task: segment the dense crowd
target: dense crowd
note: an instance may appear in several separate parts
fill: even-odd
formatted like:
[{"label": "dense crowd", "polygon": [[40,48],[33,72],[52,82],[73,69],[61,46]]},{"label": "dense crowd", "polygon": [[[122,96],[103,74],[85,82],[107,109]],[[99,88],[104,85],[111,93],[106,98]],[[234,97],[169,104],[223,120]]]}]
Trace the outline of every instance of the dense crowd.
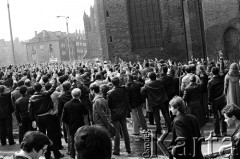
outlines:
[{"label": "dense crowd", "polygon": [[[204,127],[210,116],[214,115],[214,135],[218,137],[223,136],[227,136],[227,128],[222,111],[225,106],[231,104],[235,104],[238,108],[240,105],[239,65],[233,62],[230,66],[221,58],[216,62],[211,62],[197,59],[190,61],[186,64],[182,64],[171,60],[145,60],[142,62],[126,62],[120,59],[112,63],[108,61],[79,61],[36,64],[29,64],[18,66],[9,66],[0,68],[0,128],[1,144],[6,146],[6,138],[7,136],[9,145],[16,144],[13,138],[12,121],[13,117],[16,118],[19,128],[19,143],[22,143],[25,132],[32,130],[38,130],[47,135],[52,142],[52,144],[46,148],[45,157],[49,159],[52,151],[55,158],[60,158],[64,156],[59,151],[62,147],[61,139],[62,133],[68,145],[68,152],[71,158],[75,158],[75,144],[74,136],[78,129],[85,125],[98,125],[107,130],[110,136],[114,141],[113,155],[120,155],[120,136],[123,136],[127,153],[131,153],[131,148],[127,124],[127,118],[133,122],[133,135],[139,135],[148,130],[146,118],[148,118],[149,124],[156,125],[156,134],[161,135],[164,126],[168,131],[173,133],[172,145],[176,145],[175,140],[179,133],[179,125],[177,125],[179,118],[179,114],[191,114],[191,121],[197,121],[198,128],[194,129],[197,124],[188,125],[190,132],[201,130],[201,134],[195,133],[198,136],[204,135]],[[164,119],[165,125],[161,124],[160,109]],[[182,106],[182,110],[175,111]],[[184,136],[189,136],[189,134],[181,134]],[[193,132],[190,136],[195,137]]]}]

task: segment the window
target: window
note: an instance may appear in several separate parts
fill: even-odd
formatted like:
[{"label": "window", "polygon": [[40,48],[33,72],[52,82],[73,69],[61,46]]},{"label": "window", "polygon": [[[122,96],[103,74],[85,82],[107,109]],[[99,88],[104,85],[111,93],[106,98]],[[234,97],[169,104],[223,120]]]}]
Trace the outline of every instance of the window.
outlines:
[{"label": "window", "polygon": [[49,44],[49,52],[52,52],[53,50],[53,48],[52,44]]},{"label": "window", "polygon": [[109,36],[109,42],[113,42],[113,40],[112,36]]},{"label": "window", "polygon": [[161,39],[158,37],[161,37],[161,22],[160,17],[161,13],[160,4],[160,0],[128,0],[129,6],[128,8],[129,12],[130,24],[132,41],[133,45],[133,50],[135,50],[147,48],[151,48],[160,47],[161,45]]},{"label": "window", "polygon": [[44,50],[44,45],[40,45],[40,50]]},{"label": "window", "polygon": [[109,13],[110,12],[106,11],[106,16],[109,17]]}]

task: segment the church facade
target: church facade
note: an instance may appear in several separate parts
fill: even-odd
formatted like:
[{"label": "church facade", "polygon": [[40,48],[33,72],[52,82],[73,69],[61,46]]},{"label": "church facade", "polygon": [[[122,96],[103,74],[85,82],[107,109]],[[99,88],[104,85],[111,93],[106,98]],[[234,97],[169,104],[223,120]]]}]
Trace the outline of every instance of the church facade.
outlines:
[{"label": "church facade", "polygon": [[137,60],[157,58],[167,59],[170,58],[179,61],[186,61],[192,58],[216,59],[220,50],[223,52],[226,59],[235,60],[240,60],[239,35],[240,28],[239,17],[240,0],[95,0],[94,6],[96,13],[95,19],[100,41],[99,47],[102,52],[103,59],[110,60],[117,58],[121,58],[127,60]]}]

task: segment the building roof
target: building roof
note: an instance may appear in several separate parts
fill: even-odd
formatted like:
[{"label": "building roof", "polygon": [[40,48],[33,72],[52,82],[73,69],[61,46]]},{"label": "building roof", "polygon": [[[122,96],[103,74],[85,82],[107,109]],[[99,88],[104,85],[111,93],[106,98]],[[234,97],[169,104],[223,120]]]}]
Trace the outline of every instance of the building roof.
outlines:
[{"label": "building roof", "polygon": [[36,38],[38,41],[47,41],[52,40],[50,41],[55,40],[59,40],[59,38],[63,38],[68,36],[67,35],[65,32],[58,31],[52,32],[54,31],[48,31],[44,30],[42,31],[36,35],[31,39],[27,42],[29,43],[36,42]]},{"label": "building roof", "polygon": [[[27,42],[30,43],[31,43],[38,41],[51,41],[58,40],[63,38],[67,38],[67,34],[66,32],[56,31],[49,31],[43,30]],[[82,39],[85,39],[85,34],[83,33],[69,33],[70,40],[71,39],[76,39],[77,35],[78,36]]]}]

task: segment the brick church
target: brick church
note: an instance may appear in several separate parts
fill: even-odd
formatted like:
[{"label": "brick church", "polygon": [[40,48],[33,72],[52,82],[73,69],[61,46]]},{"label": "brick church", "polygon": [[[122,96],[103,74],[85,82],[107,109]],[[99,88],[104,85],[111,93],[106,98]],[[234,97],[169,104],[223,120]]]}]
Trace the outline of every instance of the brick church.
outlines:
[{"label": "brick church", "polygon": [[95,0],[94,5],[90,10],[90,16],[84,14],[84,23],[86,35],[88,43],[88,58],[99,57],[108,60],[113,60],[117,58],[121,58],[127,60],[139,60],[152,58],[173,59],[179,61],[186,61],[192,58],[202,58],[217,59],[219,50],[223,52],[226,59],[240,61],[240,12],[240,0]]}]

